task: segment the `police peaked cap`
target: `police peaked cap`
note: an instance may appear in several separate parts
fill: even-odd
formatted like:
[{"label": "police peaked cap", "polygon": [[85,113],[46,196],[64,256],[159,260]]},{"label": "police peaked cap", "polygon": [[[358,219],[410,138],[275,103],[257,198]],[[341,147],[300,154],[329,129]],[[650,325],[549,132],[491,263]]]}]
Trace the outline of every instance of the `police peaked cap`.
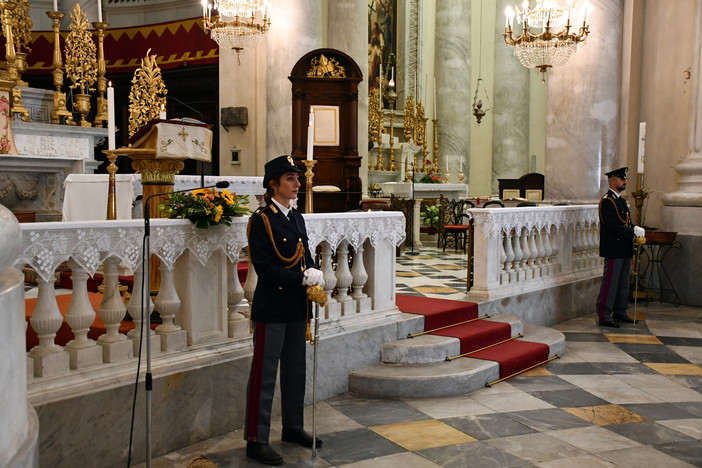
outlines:
[{"label": "police peaked cap", "polygon": [[265,173],[263,181],[263,187],[267,189],[271,178],[284,173],[291,172],[304,173],[304,171],[295,165],[291,156],[287,155],[283,155],[268,161],[265,165]]},{"label": "police peaked cap", "polygon": [[627,179],[627,175],[626,174],[628,170],[628,167],[623,167],[611,171],[604,174],[609,178],[610,177],[618,177],[625,180]]}]

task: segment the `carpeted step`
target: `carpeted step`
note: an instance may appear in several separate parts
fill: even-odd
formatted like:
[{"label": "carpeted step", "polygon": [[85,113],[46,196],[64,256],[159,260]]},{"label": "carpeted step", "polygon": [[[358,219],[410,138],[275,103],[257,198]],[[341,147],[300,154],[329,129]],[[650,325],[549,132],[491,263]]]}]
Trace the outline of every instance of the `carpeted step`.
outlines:
[{"label": "carpeted step", "polygon": [[460,394],[474,391],[484,387],[486,382],[490,382],[498,379],[499,371],[499,366],[496,362],[466,358],[461,358],[451,362],[443,362],[428,364],[378,364],[349,374],[349,390],[358,393],[371,396],[390,397],[436,397]]},{"label": "carpeted step", "polygon": [[[381,348],[381,361],[387,363],[417,364],[444,361],[446,357],[461,354],[461,344],[458,338],[451,336],[444,336],[438,334],[426,334],[407,339],[403,339],[383,344]],[[516,336],[522,333],[523,329],[522,322],[518,317],[510,314],[500,314],[483,320],[490,322],[491,326],[497,324],[505,324],[510,327],[511,331],[508,336]],[[476,346],[471,349],[477,349],[482,346]]]},{"label": "carpeted step", "polygon": [[431,330],[478,317],[478,304],[470,302],[429,298],[425,297],[396,294],[396,304],[401,312],[423,315],[425,318],[425,330]]}]

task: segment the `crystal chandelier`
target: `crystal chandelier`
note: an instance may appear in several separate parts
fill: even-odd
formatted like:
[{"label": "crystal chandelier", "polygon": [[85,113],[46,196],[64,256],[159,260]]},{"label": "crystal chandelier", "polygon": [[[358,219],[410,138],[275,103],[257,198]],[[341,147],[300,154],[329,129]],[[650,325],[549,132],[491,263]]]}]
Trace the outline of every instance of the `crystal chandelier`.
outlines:
[{"label": "crystal chandelier", "polygon": [[[538,68],[543,75],[551,67],[564,65],[576,50],[578,43],[584,42],[589,33],[589,19],[592,9],[589,4],[580,5],[574,0],[567,0],[565,7],[561,7],[558,0],[537,0],[534,9],[529,9],[529,1],[525,0],[521,9],[517,6],[513,9],[508,6],[505,12],[506,18],[504,38],[507,45],[514,47],[514,53],[525,68]],[[522,29],[521,35],[514,35],[512,27],[515,20]],[[575,32],[572,25],[580,25],[579,30]]]},{"label": "crystal chandelier", "polygon": [[203,0],[203,19],[204,29],[210,32],[210,36],[217,42],[220,48],[231,48],[238,53],[243,50],[255,48],[270,27],[269,2],[258,0],[215,0],[212,5],[208,0]]}]

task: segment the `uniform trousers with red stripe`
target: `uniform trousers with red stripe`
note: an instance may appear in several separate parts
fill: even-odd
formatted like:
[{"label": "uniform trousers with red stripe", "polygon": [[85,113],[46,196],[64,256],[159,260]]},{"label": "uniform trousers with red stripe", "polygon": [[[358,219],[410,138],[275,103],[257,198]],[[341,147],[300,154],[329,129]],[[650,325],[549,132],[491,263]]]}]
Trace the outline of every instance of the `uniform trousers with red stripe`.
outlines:
[{"label": "uniform trousers with red stripe", "polygon": [[287,323],[275,323],[253,322],[254,330],[253,342],[254,350],[247,391],[247,410],[245,424],[245,440],[268,444],[272,406],[279,362],[280,370],[281,409],[283,427],[291,429],[303,429],[303,423],[306,365],[306,348],[305,335],[307,326],[306,321]]},{"label": "uniform trousers with red stripe", "polygon": [[609,322],[615,319],[623,318],[627,317],[629,276],[631,267],[631,258],[604,258],[604,271],[599,294],[597,301],[597,312],[600,323]]}]

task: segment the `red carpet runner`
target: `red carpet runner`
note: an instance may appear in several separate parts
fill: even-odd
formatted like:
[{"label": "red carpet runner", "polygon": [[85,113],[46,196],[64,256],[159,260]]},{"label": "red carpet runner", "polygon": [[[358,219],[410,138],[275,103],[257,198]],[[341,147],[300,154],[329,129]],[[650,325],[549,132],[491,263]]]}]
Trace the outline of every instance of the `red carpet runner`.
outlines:
[{"label": "red carpet runner", "polygon": [[[461,354],[476,350],[507,339],[511,336],[511,328],[509,324],[484,320],[479,320],[459,325],[452,325],[478,317],[478,305],[475,303],[397,294],[396,303],[401,312],[423,315],[425,319],[425,331],[434,330],[441,327],[450,326],[449,328],[429,333],[436,335],[459,338],[461,345]],[[504,378],[548,359],[549,349],[547,345],[528,341],[512,340],[472,354],[468,357],[499,362],[500,368],[500,379]]]}]

